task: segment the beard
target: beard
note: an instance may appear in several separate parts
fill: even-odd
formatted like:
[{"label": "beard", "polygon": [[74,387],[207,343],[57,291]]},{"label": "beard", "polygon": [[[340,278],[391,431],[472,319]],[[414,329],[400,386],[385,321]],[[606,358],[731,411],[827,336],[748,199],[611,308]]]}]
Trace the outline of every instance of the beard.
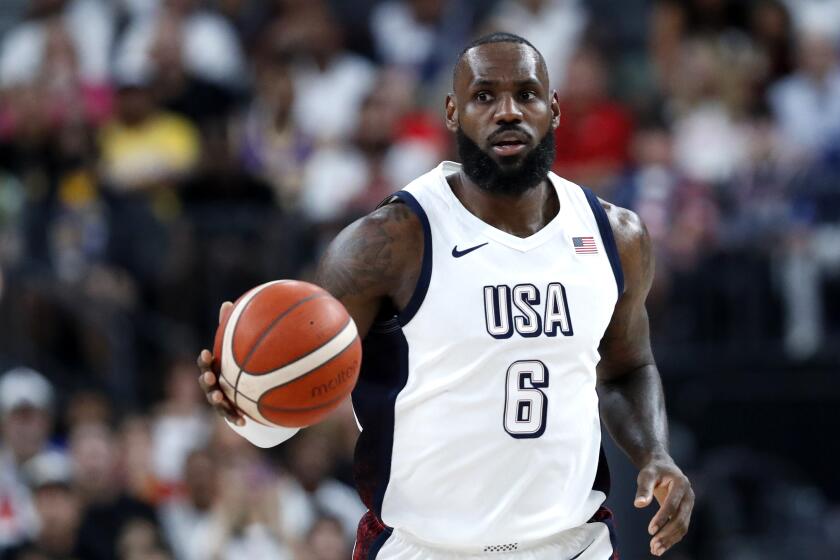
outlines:
[{"label": "beard", "polygon": [[[487,192],[505,195],[519,195],[537,186],[547,177],[555,158],[554,130],[550,128],[538,144],[517,163],[507,167],[501,166],[477,144],[464,133],[460,126],[456,132],[457,150],[465,173],[474,183]],[[516,129],[514,125],[507,129]]]}]

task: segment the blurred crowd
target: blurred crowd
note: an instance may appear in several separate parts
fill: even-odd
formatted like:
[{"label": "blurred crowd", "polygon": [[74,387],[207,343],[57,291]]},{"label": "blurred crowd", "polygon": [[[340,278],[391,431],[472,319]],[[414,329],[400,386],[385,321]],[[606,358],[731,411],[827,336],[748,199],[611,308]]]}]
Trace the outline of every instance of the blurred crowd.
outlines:
[{"label": "blurred crowd", "polygon": [[840,319],[840,0],[31,0],[0,1],[0,371],[15,367],[1,379],[0,559],[160,559],[253,558],[346,559],[361,508],[347,473],[356,429],[348,409],[272,454],[258,453],[208,416],[195,382],[194,355],[212,340],[219,305],[261,282],[282,277],[309,278],[324,246],[340,228],[443,159],[457,159],[441,115],[453,64],[463,45],[480,33],[499,30],[522,34],[542,51],[562,103],[555,171],[642,215],[654,241],[658,268],[649,306],[657,353],[672,371],[737,356],[757,368],[837,364]]},{"label": "blurred crowd", "polygon": [[0,454],[0,557],[4,560],[218,560],[247,558],[255,560],[348,560],[356,527],[364,509],[346,476],[357,431],[352,414],[344,409],[333,421],[308,429],[275,453],[266,455],[229,429],[209,411],[195,381],[194,364],[174,364],[163,399],[147,414],[120,413],[104,395],[93,392],[75,392],[59,409],[53,385],[40,373],[24,367],[13,368],[0,377],[0,410],[3,444]]}]

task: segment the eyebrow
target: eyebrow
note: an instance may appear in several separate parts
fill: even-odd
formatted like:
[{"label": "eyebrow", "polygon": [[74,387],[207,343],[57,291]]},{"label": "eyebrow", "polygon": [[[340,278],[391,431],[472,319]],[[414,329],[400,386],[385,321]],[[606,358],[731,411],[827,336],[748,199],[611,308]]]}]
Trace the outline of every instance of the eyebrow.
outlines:
[{"label": "eyebrow", "polygon": [[[504,82],[502,80],[498,80],[483,78],[482,79],[478,79],[471,82],[470,87],[491,87]],[[543,87],[540,81],[534,78],[528,78],[528,79],[516,81],[514,84],[519,87],[531,86],[535,86]]]}]

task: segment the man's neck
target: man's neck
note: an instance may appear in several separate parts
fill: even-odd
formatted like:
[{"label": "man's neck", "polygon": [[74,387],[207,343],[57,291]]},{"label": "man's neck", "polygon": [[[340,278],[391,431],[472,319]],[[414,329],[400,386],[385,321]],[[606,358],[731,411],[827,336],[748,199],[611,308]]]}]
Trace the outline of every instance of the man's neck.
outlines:
[{"label": "man's neck", "polygon": [[548,177],[537,186],[519,194],[510,195],[488,192],[477,185],[462,171],[447,177],[450,187],[463,206],[471,213],[486,223],[500,230],[520,238],[525,238],[534,234],[547,225],[559,212],[559,199]]}]

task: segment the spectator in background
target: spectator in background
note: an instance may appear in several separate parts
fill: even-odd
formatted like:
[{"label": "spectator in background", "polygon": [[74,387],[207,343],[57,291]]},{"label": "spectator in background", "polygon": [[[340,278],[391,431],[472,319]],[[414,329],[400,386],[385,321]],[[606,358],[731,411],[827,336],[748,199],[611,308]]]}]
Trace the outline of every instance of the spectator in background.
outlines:
[{"label": "spectator in background", "polygon": [[[824,278],[840,269],[840,231],[834,223],[840,194],[837,187],[837,177],[825,166],[832,154],[840,150],[840,58],[837,51],[838,41],[833,22],[816,19],[799,18],[801,22],[797,34],[797,67],[793,74],[776,84],[769,92],[769,102],[778,127],[785,160],[798,168],[810,168],[805,180],[797,183],[794,218],[795,224],[788,233],[779,269],[786,318],[784,338],[786,351],[792,357],[803,360],[814,355],[822,344],[825,334],[824,306],[821,291]],[[832,4],[826,1],[824,9]]]},{"label": "spectator in background", "polygon": [[145,520],[155,525],[157,521],[154,510],[148,505],[127,495],[121,465],[120,447],[112,431],[105,425],[88,424],[77,426],[68,438],[75,477],[74,488],[81,500],[84,508],[83,520],[80,530],[80,542],[90,553],[89,560],[110,560],[117,557],[117,544],[124,530],[135,520]]},{"label": "spectator in background", "polygon": [[[400,93],[383,75],[361,106],[352,142],[324,147],[316,152],[308,162],[304,172],[301,199],[301,209],[310,220],[319,224],[341,224],[355,215],[374,207],[386,197],[412,180],[416,175],[432,168],[440,154],[440,146],[433,131],[423,131],[420,115],[405,115]],[[410,123],[418,126],[412,130]]]},{"label": "spectator in background", "polygon": [[291,210],[297,209],[301,192],[304,167],[314,149],[313,142],[303,130],[292,114],[295,101],[295,88],[292,75],[292,62],[289,54],[281,51],[267,40],[256,61],[255,95],[243,114],[234,123],[238,159],[244,169],[263,179],[271,185],[277,204],[283,208]]},{"label": "spectator in background", "polygon": [[26,477],[31,489],[39,521],[39,530],[33,539],[21,545],[5,550],[0,549],[0,557],[4,560],[29,560],[33,558],[53,560],[76,559],[82,560],[90,557],[80,542],[78,532],[81,521],[81,505],[72,488],[72,473],[70,463],[64,454],[53,451],[47,451],[36,456],[28,462],[25,469]]},{"label": "spectator in background", "polygon": [[623,176],[616,189],[607,195],[610,200],[635,211],[644,222],[649,232],[656,257],[656,274],[648,302],[653,316],[659,315],[656,310],[674,301],[672,290],[674,275],[690,276],[715,248],[719,221],[714,193],[705,185],[688,180],[675,163],[673,139],[663,123],[653,122],[642,126],[634,135],[632,147],[633,164]]},{"label": "spectator in background", "polygon": [[66,72],[75,64],[79,64],[79,74],[83,83],[93,86],[100,86],[108,82],[109,59],[114,33],[114,21],[109,3],[101,0],[32,0],[29,4],[29,17],[8,32],[0,47],[0,87],[4,88],[31,83],[44,72],[51,46],[49,41],[60,33],[65,47],[69,46],[75,52],[73,64],[64,66],[56,65],[51,69]]},{"label": "spectator in background", "polygon": [[748,160],[748,128],[744,120],[750,100],[753,58],[734,58],[730,52],[717,48],[714,43],[698,39],[687,42],[680,52],[678,68],[671,86],[673,94],[669,108],[675,140],[675,157],[677,165],[693,181],[716,184],[729,180]]},{"label": "spectator in background", "polygon": [[175,360],[172,364],[166,379],[165,390],[166,397],[157,410],[153,421],[152,436],[153,447],[152,454],[155,478],[163,484],[163,490],[167,493],[176,491],[182,484],[189,481],[183,478],[185,460],[194,450],[204,447],[209,440],[211,426],[201,393],[195,382],[194,367],[193,361]]},{"label": "spectator in background", "polygon": [[0,549],[20,543],[35,536],[40,526],[26,481],[23,467],[25,463],[47,448],[52,426],[53,388],[49,381],[39,373],[29,368],[18,367],[5,372],[0,380],[0,410],[2,434],[2,447],[0,451]]},{"label": "spectator in background", "polygon": [[[190,520],[189,511],[181,527],[186,531],[175,539],[186,545],[185,560],[203,560],[209,558],[221,560],[239,560],[246,558],[280,560],[293,560],[290,546],[295,546],[282,529],[276,496],[276,479],[261,469],[260,465],[242,456],[216,457],[220,464],[216,497],[210,515],[199,512]],[[213,482],[208,481],[203,493],[210,493]]]},{"label": "spectator in background", "polygon": [[[144,76],[154,76],[159,69],[158,65],[162,62],[168,63],[168,58],[161,60],[161,49],[174,49],[180,53],[184,70],[189,76],[235,91],[241,88],[245,78],[245,65],[235,29],[226,19],[212,12],[202,9],[198,0],[162,0],[162,9],[150,10],[148,15],[137,17],[125,32],[116,48],[115,65],[118,73],[123,75]],[[180,37],[180,48],[171,44]]]},{"label": "spectator in background", "polygon": [[608,97],[606,71],[601,54],[592,47],[584,47],[573,56],[569,64],[567,81],[560,91],[560,101],[561,117],[559,126],[555,130],[556,157],[553,171],[564,177],[587,186],[600,194],[608,191],[627,162],[633,122],[626,110],[619,104]]},{"label": "spectator in background", "polygon": [[223,123],[232,109],[240,92],[242,83],[230,84],[207,77],[187,66],[183,55],[186,37],[183,31],[183,24],[180,19],[164,17],[159,20],[149,47],[150,73],[150,86],[159,104],[164,108],[187,117],[201,128],[214,123]]},{"label": "spectator in background", "polygon": [[148,417],[138,414],[132,414],[123,419],[117,434],[122,471],[122,479],[127,495],[141,502],[153,505],[167,496],[168,489],[156,475],[154,464],[153,441],[151,423]]},{"label": "spectator in background", "polygon": [[[61,15],[62,2],[44,3],[37,19],[28,24],[22,24],[19,34],[13,32],[6,39],[0,58],[0,90],[5,102],[0,109],[0,138],[19,137],[36,137],[39,130],[53,130],[63,127],[101,123],[110,114],[112,102],[111,89],[107,82],[107,63],[107,49],[111,41],[110,13],[107,7],[95,0],[77,0],[71,4],[79,9],[68,9],[68,15]],[[90,29],[82,28],[89,23]]]},{"label": "spectator in background", "polygon": [[824,158],[831,149],[840,146],[840,60],[837,53],[838,41],[818,28],[801,28],[797,35],[797,65],[795,73],[776,84],[769,92],[770,105],[781,132],[782,140],[788,149],[789,155],[794,161],[807,162]]},{"label": "spectator in background", "polygon": [[657,73],[660,87],[666,91],[672,89],[674,81],[685,79],[679,72],[682,67],[682,53],[685,45],[694,41],[708,43],[713,48],[742,48],[749,43],[745,30],[747,26],[746,3],[736,0],[656,0],[651,11],[650,51]]},{"label": "spectator in background", "polygon": [[119,560],[171,560],[157,527],[147,519],[136,518],[129,521],[120,533],[117,544],[117,554]]},{"label": "spectator in background", "polygon": [[346,538],[353,539],[358,525],[358,520],[365,510],[356,492],[351,488],[333,479],[331,475],[335,467],[335,434],[329,424],[322,424],[303,431],[285,445],[288,458],[288,469],[293,477],[285,477],[280,485],[279,496],[282,532],[295,540],[304,541],[317,522],[321,512],[339,520]]},{"label": "spectator in background", "polygon": [[753,4],[750,14],[750,27],[751,35],[763,58],[763,73],[759,82],[759,95],[763,98],[771,84],[785,77],[791,73],[794,67],[794,49],[793,25],[791,17],[784,3],[779,0],[762,0]]},{"label": "spectator in background", "polygon": [[101,129],[99,138],[102,155],[101,165],[103,178],[114,192],[124,194],[151,190],[155,186],[168,186],[191,170],[198,161],[199,149],[198,133],[191,123],[182,117],[164,111],[157,106],[147,79],[141,76],[121,77],[117,101],[117,110],[115,118]]},{"label": "spectator in background", "polygon": [[357,125],[357,116],[362,101],[369,91],[375,79],[375,68],[368,60],[344,50],[341,28],[324,0],[312,0],[272,22],[266,31],[279,42],[271,48],[294,54],[293,79],[294,102],[293,113],[296,126],[306,135],[321,144],[342,141],[352,135]]},{"label": "spectator in background", "polygon": [[179,560],[200,560],[197,556],[198,551],[193,549],[201,544],[194,534],[201,526],[210,523],[213,507],[218,503],[219,489],[219,477],[216,458],[206,449],[196,449],[189,454],[183,464],[183,471],[178,475],[184,482],[184,494],[174,496],[159,507],[159,514],[164,533],[175,557]]},{"label": "spectator in background", "polygon": [[552,81],[552,87],[560,89],[573,85],[573,77],[567,75],[568,67],[574,53],[578,50],[588,19],[585,7],[580,0],[504,0],[497,5],[488,22],[489,30],[509,32],[528,38],[543,55]]},{"label": "spectator in background", "polygon": [[817,28],[824,34],[840,40],[840,0],[782,0],[790,12],[797,28]]},{"label": "spectator in background", "polygon": [[[349,547],[340,521],[334,517],[326,516],[320,516],[314,524],[307,535],[307,547],[312,560],[344,560],[352,556],[352,551]],[[294,560],[309,560],[306,556]]]},{"label": "spectator in background", "polygon": [[407,79],[420,84],[434,82],[442,77],[440,71],[445,71],[448,80],[449,68],[471,32],[474,12],[471,3],[460,0],[449,1],[439,0],[390,0],[376,5],[371,14],[370,26],[378,58],[387,67],[393,67],[404,71]]}]

